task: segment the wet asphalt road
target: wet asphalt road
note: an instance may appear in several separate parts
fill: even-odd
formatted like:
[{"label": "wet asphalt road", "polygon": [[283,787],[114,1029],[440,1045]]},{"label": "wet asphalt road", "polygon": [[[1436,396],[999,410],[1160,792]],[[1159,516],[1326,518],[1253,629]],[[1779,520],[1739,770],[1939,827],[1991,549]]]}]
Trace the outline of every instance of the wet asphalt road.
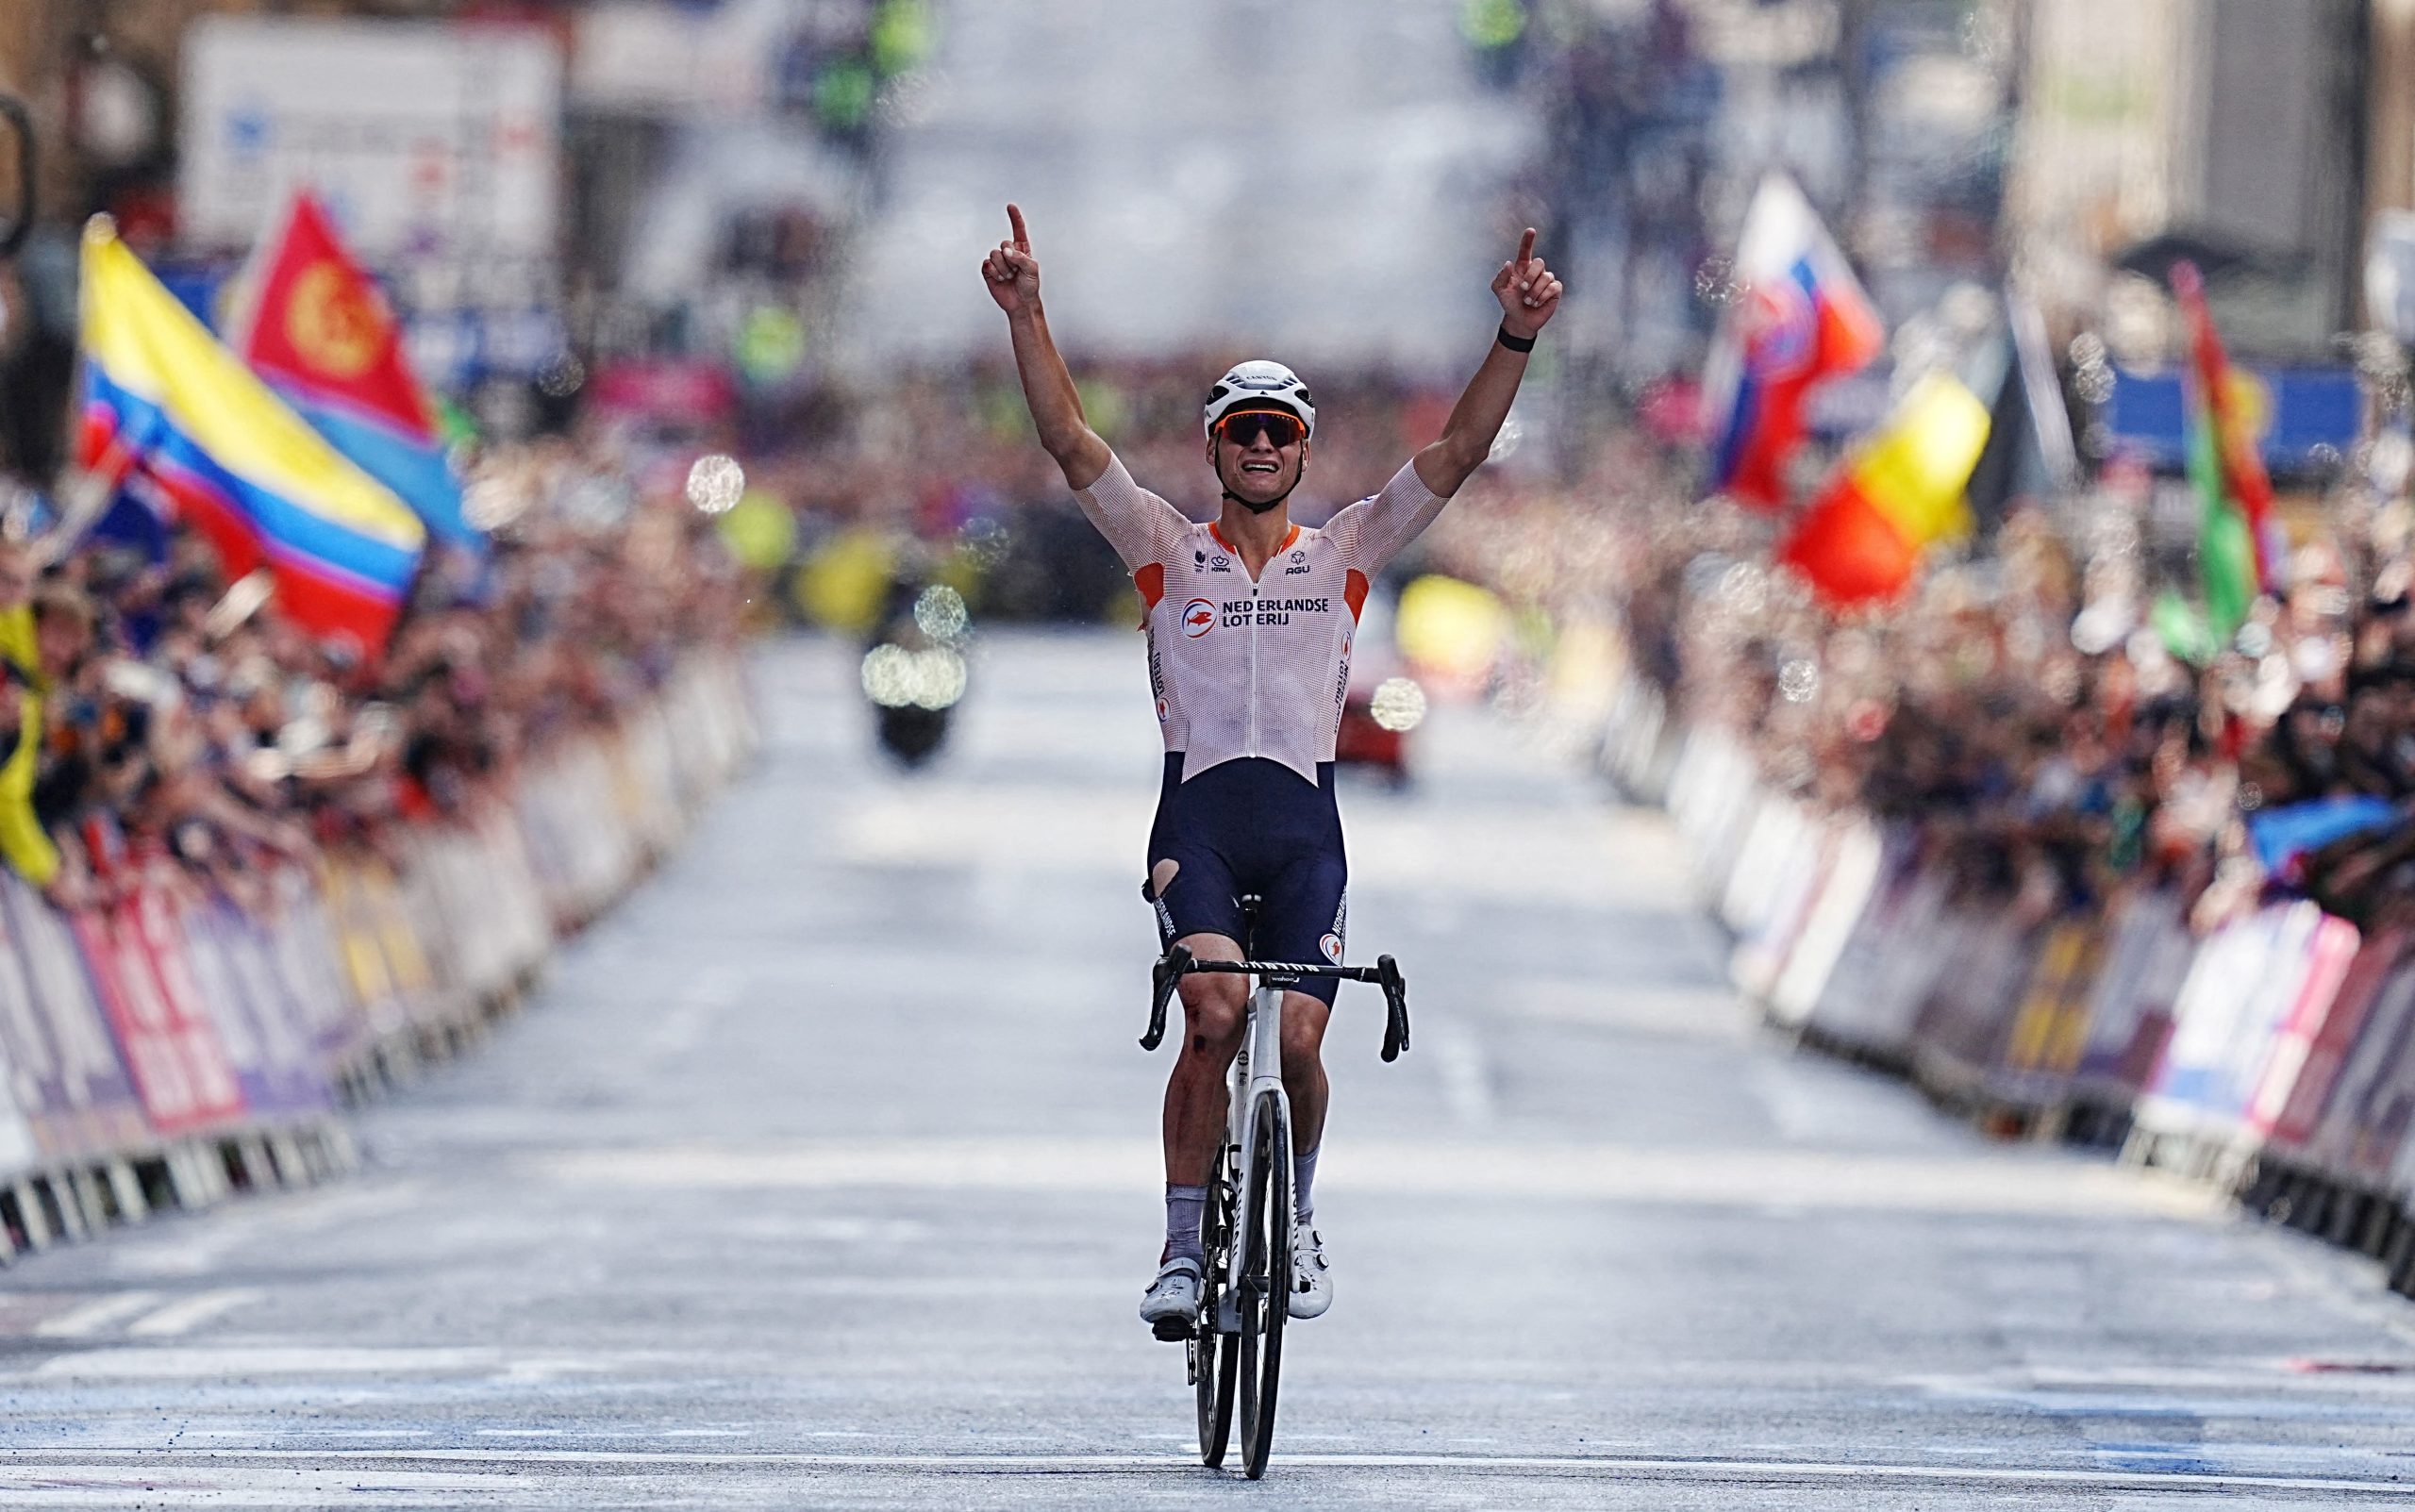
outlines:
[{"label": "wet asphalt road", "polygon": [[1338,1268],[1334,1312],[1291,1336],[1275,1469],[1260,1487],[1195,1465],[1178,1352],[1152,1341],[1131,1312],[1159,1242],[1157,1100],[1167,1059],[1138,1051],[1151,929],[1135,891],[1156,765],[1137,637],[991,639],[954,749],[918,780],[875,765],[843,652],[793,643],[761,661],[768,753],[652,884],[567,951],[544,991],[484,1050],[364,1116],[368,1171],[339,1185],[172,1219],[0,1272],[0,1505],[1017,1507],[2141,1507],[2214,1495],[2260,1508],[2414,1501],[2415,1318],[2357,1262],[2095,1162],[1984,1142],[1889,1083],[1770,1043],[1727,998],[1663,824],[1610,806],[1491,715],[1446,710],[1420,734],[1423,780],[1411,794],[1351,788],[1353,955],[1395,951],[1414,984],[1416,1048],[1384,1068],[1374,994],[1351,989],[1328,1050],[1337,1091],[1319,1201]]}]

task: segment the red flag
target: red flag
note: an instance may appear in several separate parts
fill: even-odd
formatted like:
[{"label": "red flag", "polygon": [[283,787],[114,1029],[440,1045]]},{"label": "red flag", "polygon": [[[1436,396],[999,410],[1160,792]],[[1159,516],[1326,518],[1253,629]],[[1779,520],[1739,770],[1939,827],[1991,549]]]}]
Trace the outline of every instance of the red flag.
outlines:
[{"label": "red flag", "polygon": [[232,344],[256,372],[309,403],[338,406],[390,427],[410,440],[430,443],[438,440],[434,415],[402,352],[402,328],[375,284],[344,250],[317,200],[307,190],[295,192],[282,231],[271,241],[252,296],[234,325]]}]

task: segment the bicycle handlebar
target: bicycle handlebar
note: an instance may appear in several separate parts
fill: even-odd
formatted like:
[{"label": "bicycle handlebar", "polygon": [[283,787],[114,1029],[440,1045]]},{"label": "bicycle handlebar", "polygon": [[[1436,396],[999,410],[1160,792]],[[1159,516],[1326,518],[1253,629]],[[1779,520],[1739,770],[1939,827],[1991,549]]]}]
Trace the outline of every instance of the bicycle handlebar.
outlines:
[{"label": "bicycle handlebar", "polygon": [[1392,955],[1380,955],[1374,967],[1242,961],[1198,961],[1186,947],[1176,943],[1152,967],[1153,1003],[1148,1030],[1139,1041],[1144,1050],[1155,1050],[1163,1039],[1168,1005],[1183,975],[1193,973],[1238,974],[1290,977],[1321,976],[1377,985],[1383,990],[1388,1009],[1386,1034],[1380,1059],[1390,1064],[1409,1047],[1409,1030],[1406,981]]}]

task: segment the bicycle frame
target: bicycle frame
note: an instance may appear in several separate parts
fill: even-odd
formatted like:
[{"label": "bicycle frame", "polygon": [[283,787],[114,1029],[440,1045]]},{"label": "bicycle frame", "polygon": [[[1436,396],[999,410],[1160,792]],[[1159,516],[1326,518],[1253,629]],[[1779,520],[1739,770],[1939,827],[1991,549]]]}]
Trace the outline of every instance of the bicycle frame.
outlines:
[{"label": "bicycle frame", "polygon": [[[1288,1131],[1291,1113],[1282,1079],[1281,1037],[1284,985],[1262,976],[1249,999],[1243,1040],[1229,1073],[1227,1155],[1236,1194],[1249,1192],[1256,1153],[1249,1135],[1260,1099],[1271,1096],[1278,1104],[1280,1122]],[[1227,1247],[1226,1274],[1219,1295],[1217,1331],[1236,1334],[1241,1328],[1240,1305],[1248,1251],[1248,1225],[1256,1220],[1236,1197],[1237,1233]]]},{"label": "bicycle frame", "polygon": [[[1229,1070],[1227,1122],[1221,1170],[1230,1188],[1210,1193],[1211,1212],[1230,1213],[1220,1276],[1209,1276],[1215,1299],[1213,1316],[1202,1315],[1188,1335],[1187,1356],[1198,1403],[1201,1455],[1209,1467],[1222,1466],[1234,1405],[1240,1406],[1244,1470],[1253,1481],[1265,1473],[1277,1396],[1282,1324],[1291,1296],[1291,1170],[1259,1170],[1257,1160],[1287,1161],[1293,1150],[1289,1096],[1283,1083],[1284,994],[1307,978],[1321,977],[1365,982],[1381,988],[1388,1010],[1382,1058],[1391,1062],[1408,1048],[1407,985],[1392,956],[1379,956],[1375,967],[1196,960],[1185,946],[1175,942],[1153,968],[1153,1005],[1142,1047],[1153,1050],[1163,1040],[1168,1007],[1183,976],[1194,972],[1254,976],[1241,1044]],[[1254,1285],[1258,1288],[1250,1305],[1270,1309],[1259,1319],[1247,1318],[1242,1310]],[[1245,920],[1257,901],[1243,899]],[[1279,1232],[1253,1233],[1262,1221]]]}]

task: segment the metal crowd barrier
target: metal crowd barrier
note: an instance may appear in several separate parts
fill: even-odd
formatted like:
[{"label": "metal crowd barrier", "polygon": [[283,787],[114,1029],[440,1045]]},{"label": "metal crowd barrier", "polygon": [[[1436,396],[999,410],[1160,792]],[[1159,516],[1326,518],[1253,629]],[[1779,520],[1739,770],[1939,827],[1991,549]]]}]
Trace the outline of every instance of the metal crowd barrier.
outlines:
[{"label": "metal crowd barrier", "polygon": [[2198,939],[2174,896],[2141,885],[2085,911],[2033,921],[1999,900],[1966,900],[1921,856],[1913,835],[1859,813],[1824,810],[1761,784],[1749,755],[1723,731],[1673,719],[1659,694],[1624,672],[1589,744],[1604,775],[1623,793],[1664,805],[1684,840],[1705,907],[1730,932],[1732,981],[1776,1025],[1814,1046],[1908,1076],[1932,1097],[1999,1134],[2074,1140],[2118,1150],[2123,1159],[2215,1183],[2254,1210],[2380,1257],[2394,1289],[2415,1297],[2415,934],[2391,928],[2370,938],[2308,901],[2273,902]]},{"label": "metal crowd barrier", "polygon": [[0,873],[0,1260],[170,1206],[203,1206],[238,1188],[313,1182],[349,1168],[356,1156],[340,1110],[475,1041],[525,996],[561,935],[581,926],[638,881],[747,757],[757,736],[737,656],[699,653],[675,669],[654,700],[608,733],[574,738],[538,762],[508,798],[463,821],[420,823],[404,838],[399,863],[362,852],[245,879],[241,898],[206,887],[168,857],[131,847],[104,824],[87,831],[117,903],[63,917],[16,877]]}]

